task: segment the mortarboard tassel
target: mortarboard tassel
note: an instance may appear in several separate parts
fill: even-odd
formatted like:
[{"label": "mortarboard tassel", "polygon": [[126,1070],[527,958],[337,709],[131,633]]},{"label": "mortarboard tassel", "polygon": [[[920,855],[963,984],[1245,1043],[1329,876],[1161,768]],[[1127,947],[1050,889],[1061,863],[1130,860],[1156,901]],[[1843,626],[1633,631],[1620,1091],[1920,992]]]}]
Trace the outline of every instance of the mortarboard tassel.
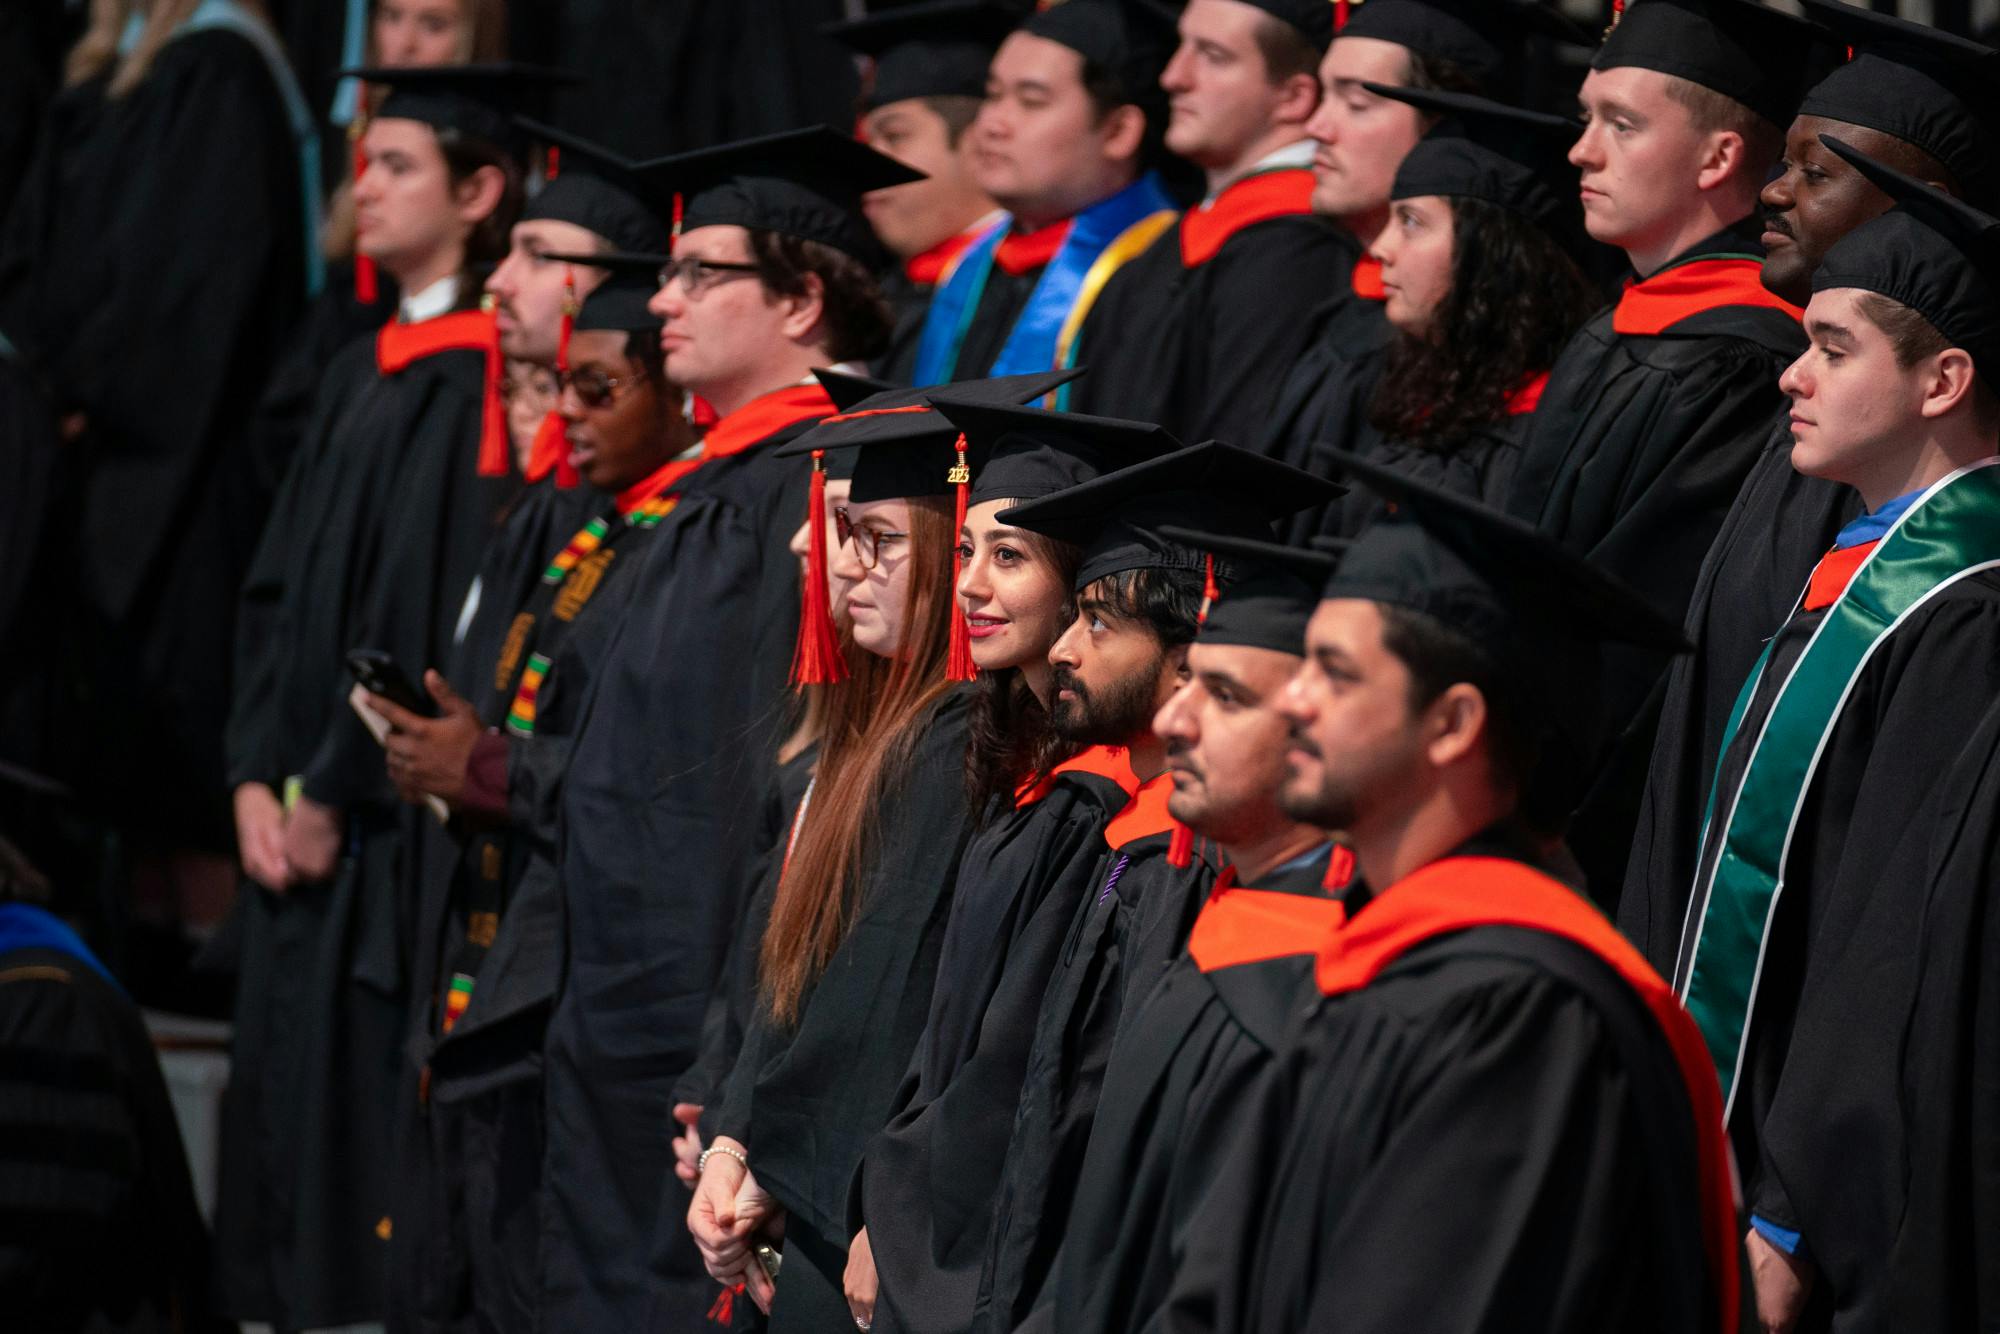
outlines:
[{"label": "mortarboard tassel", "polygon": [[735,1300],[738,1294],[743,1291],[746,1284],[725,1285],[707,1313],[707,1319],[726,1328],[732,1325]]},{"label": "mortarboard tassel", "polygon": [[[379,298],[379,284],[375,262],[368,256],[357,251],[354,258],[354,289],[357,302],[372,305]],[[361,142],[365,127],[365,116],[358,116],[350,123],[348,131],[352,148],[352,164],[353,180],[358,181],[367,164],[367,154]]]},{"label": "mortarboard tassel", "polygon": [[1352,882],[1357,868],[1357,863],[1352,848],[1343,843],[1335,843],[1330,850],[1328,866],[1321,885],[1322,889],[1332,892],[1344,889]]},{"label": "mortarboard tassel", "polygon": [[[1168,864],[1178,869],[1185,869],[1191,865],[1194,837],[1193,830],[1176,819],[1174,824],[1167,855]],[[1204,583],[1202,601],[1197,613],[1197,626],[1204,625],[1211,608],[1219,596],[1219,588],[1216,581],[1214,555],[1210,552],[1204,554]]]},{"label": "mortarboard tassel", "polygon": [[512,459],[505,407],[500,390],[504,369],[499,345],[496,299],[489,293],[482,298],[481,309],[488,322],[484,335],[485,371],[483,388],[482,423],[477,472],[479,476],[506,476],[511,470]]},{"label": "mortarboard tassel", "polygon": [[552,144],[546,148],[544,175],[545,180],[552,181],[558,178],[560,167],[560,147]]},{"label": "mortarboard tassel", "polygon": [[1204,584],[1201,604],[1197,613],[1197,626],[1205,625],[1207,616],[1214,603],[1219,597],[1219,588],[1216,581],[1214,556],[1211,552],[1204,555]]},{"label": "mortarboard tassel", "polygon": [[1334,30],[1337,35],[1345,27],[1350,15],[1350,0],[1335,0]]},{"label": "mortarboard tassel", "polygon": [[802,592],[800,624],[791,675],[795,685],[831,684],[845,679],[848,674],[832,619],[828,586],[828,556],[826,538],[824,450],[813,450],[809,490],[808,529],[808,571]]},{"label": "mortarboard tassel", "polygon": [[968,506],[970,473],[966,457],[967,441],[962,432],[956,442],[957,461],[946,477],[955,490],[955,516],[951,534],[953,549],[952,615],[946,678],[953,681],[972,681],[978,675],[970,650],[969,625],[964,611],[957,601],[956,586],[961,573],[962,559],[959,553],[959,535],[965,525]]},{"label": "mortarboard tassel", "polygon": [[[559,374],[567,373],[570,368],[570,346],[577,314],[580,308],[576,295],[574,266],[565,266],[565,294],[559,326],[556,367]],[[563,446],[557,456],[554,481],[559,489],[573,489],[580,484],[580,476],[571,459],[567,439],[567,421],[557,412],[550,413]],[[551,149],[552,159],[556,150]]]}]

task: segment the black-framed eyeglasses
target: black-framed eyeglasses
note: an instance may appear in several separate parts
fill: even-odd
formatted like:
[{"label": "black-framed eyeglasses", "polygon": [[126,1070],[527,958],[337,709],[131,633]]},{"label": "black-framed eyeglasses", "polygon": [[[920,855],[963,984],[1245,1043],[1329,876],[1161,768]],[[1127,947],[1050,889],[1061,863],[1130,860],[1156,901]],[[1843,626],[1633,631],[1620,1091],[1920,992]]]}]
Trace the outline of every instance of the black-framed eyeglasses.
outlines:
[{"label": "black-framed eyeglasses", "polygon": [[746,276],[757,272],[756,264],[711,261],[691,256],[673,258],[663,265],[657,272],[658,285],[663,289],[678,278],[688,298],[699,298],[719,284],[731,280],[731,276]]},{"label": "black-framed eyeglasses", "polygon": [[833,510],[838,541],[851,547],[864,570],[874,570],[880,562],[884,546],[907,539],[908,533],[891,532],[859,526],[852,520],[846,507],[842,506]]},{"label": "black-framed eyeglasses", "polygon": [[582,406],[591,409],[603,408],[614,401],[618,389],[641,381],[645,377],[637,375],[614,377],[595,367],[558,372],[558,390],[567,389],[574,392]]}]

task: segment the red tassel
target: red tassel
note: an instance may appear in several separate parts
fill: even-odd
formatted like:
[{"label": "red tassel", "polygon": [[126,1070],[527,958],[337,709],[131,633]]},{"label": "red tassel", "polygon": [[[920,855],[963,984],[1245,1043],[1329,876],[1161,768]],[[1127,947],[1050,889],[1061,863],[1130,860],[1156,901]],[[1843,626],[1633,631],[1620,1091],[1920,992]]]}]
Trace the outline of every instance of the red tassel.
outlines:
[{"label": "red tassel", "polygon": [[734,1305],[737,1295],[743,1291],[746,1285],[740,1283],[723,1288],[707,1313],[708,1320],[726,1327],[732,1325]]},{"label": "red tassel", "polygon": [[477,473],[483,477],[507,476],[512,469],[511,449],[505,407],[500,390],[504,369],[499,345],[496,304],[489,293],[482,301],[482,311],[487,315],[488,327],[485,337],[485,366],[482,423]]},{"label": "red tassel", "polygon": [[677,253],[678,242],[681,235],[684,216],[684,196],[677,191],[672,197],[671,222],[669,248],[669,255]]},{"label": "red tassel", "polygon": [[1336,34],[1343,30],[1349,20],[1350,0],[1335,0],[1334,30]]},{"label": "red tassel", "polygon": [[813,470],[809,487],[808,531],[809,537],[808,570],[802,591],[800,624],[792,669],[792,680],[797,685],[827,684],[845,680],[848,674],[832,619],[827,581],[828,555],[826,542],[824,450],[812,451]]},{"label": "red tassel", "polygon": [[1209,613],[1214,603],[1219,597],[1219,589],[1215,575],[1215,561],[1212,553],[1205,553],[1205,563],[1204,586],[1202,600],[1197,615],[1197,626],[1205,625]]},{"label": "red tassel", "polygon": [[[355,298],[362,304],[374,304],[379,298],[379,284],[375,262],[368,256],[357,253],[355,257],[354,280]],[[360,137],[361,120],[357,118],[350,130],[353,146],[353,177],[357,182],[367,164],[367,156]]]},{"label": "red tassel", "polygon": [[556,145],[549,145],[546,150],[545,167],[545,180],[553,181],[558,177],[560,169],[560,160],[561,148]]},{"label": "red tassel", "polygon": [[968,506],[970,473],[966,458],[967,442],[962,432],[956,442],[957,461],[946,478],[955,490],[955,516],[951,534],[953,549],[952,615],[946,677],[952,681],[971,681],[977,677],[977,668],[970,651],[969,626],[966,615],[957,600],[956,587],[961,571],[962,559],[959,553],[959,535],[965,526]]},{"label": "red tassel", "polygon": [[[570,369],[570,346],[576,316],[580,308],[576,296],[574,266],[565,266],[565,295],[560,319],[556,366],[559,376]],[[560,442],[562,447],[555,460],[555,485],[561,489],[573,489],[580,484],[580,475],[571,460],[567,432],[567,421],[557,413],[551,413],[561,433]],[[557,150],[551,148],[552,159]]]},{"label": "red tassel", "polygon": [[720,419],[720,415],[708,400],[697,395],[691,397],[690,420],[697,430],[704,432],[718,423]]},{"label": "red tassel", "polygon": [[1176,821],[1174,825],[1167,856],[1168,864],[1178,869],[1186,869],[1191,865],[1194,840],[1194,831],[1186,825]]},{"label": "red tassel", "polygon": [[1330,851],[1328,867],[1322,882],[1322,888],[1330,892],[1344,889],[1352,882],[1357,868],[1357,863],[1353,850],[1345,844],[1335,843]]}]

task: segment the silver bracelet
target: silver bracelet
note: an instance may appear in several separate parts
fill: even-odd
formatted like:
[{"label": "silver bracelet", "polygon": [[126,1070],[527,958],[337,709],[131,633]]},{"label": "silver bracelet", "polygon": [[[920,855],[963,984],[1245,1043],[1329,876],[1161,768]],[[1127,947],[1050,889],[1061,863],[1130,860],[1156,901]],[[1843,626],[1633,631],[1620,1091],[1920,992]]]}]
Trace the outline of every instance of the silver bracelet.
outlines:
[{"label": "silver bracelet", "polygon": [[697,1177],[703,1174],[711,1156],[717,1153],[736,1159],[748,1171],[748,1156],[739,1149],[724,1145],[712,1145],[703,1150],[697,1161]]}]

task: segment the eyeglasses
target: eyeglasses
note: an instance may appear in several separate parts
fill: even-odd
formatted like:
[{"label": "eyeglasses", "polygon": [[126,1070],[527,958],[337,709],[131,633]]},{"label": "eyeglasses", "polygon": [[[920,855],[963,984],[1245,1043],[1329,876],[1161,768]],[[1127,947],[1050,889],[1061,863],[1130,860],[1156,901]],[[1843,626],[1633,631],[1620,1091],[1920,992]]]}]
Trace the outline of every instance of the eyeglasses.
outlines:
[{"label": "eyeglasses", "polygon": [[908,534],[861,527],[852,520],[846,507],[836,507],[833,511],[838,542],[850,545],[864,570],[874,570],[880,562],[884,545],[907,539]]},{"label": "eyeglasses", "polygon": [[691,256],[671,259],[658,270],[657,276],[659,287],[664,288],[678,278],[688,298],[699,298],[721,283],[731,280],[731,276],[745,276],[758,272],[755,264],[710,261]]},{"label": "eyeglasses", "polygon": [[644,378],[640,376],[613,377],[594,367],[587,367],[582,369],[561,371],[557,377],[559,390],[566,389],[573,391],[582,405],[588,409],[600,409],[612,403],[619,388],[640,382]]}]

